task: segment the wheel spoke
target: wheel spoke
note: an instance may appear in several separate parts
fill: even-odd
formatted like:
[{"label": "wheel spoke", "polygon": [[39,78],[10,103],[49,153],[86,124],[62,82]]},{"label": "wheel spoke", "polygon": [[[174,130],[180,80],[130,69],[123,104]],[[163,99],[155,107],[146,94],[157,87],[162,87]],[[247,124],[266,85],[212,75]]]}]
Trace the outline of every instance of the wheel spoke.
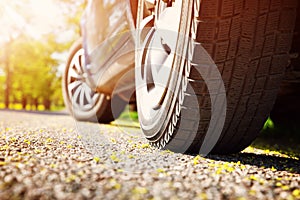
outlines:
[{"label": "wheel spoke", "polygon": [[70,78],[74,78],[77,79],[77,80],[82,78],[82,76],[76,71],[74,70],[76,69],[70,68],[68,74],[68,75]]},{"label": "wheel spoke", "polygon": [[98,100],[100,96],[100,94],[99,93],[95,93],[92,98],[92,102],[96,103]]},{"label": "wheel spoke", "polygon": [[78,56],[72,60],[71,65],[72,68],[71,69],[74,67],[77,71],[79,74],[81,72],[80,63],[79,56]]},{"label": "wheel spoke", "polygon": [[85,103],[85,100],[84,102],[85,98],[85,91],[86,93],[85,88],[86,88],[84,84],[83,84],[81,88],[79,99],[79,103],[80,107],[84,107]]},{"label": "wheel spoke", "polygon": [[76,88],[81,84],[83,84],[79,81],[74,81],[76,82],[73,82],[68,85],[68,89],[69,93],[73,93],[71,92]]},{"label": "wheel spoke", "polygon": [[76,106],[78,106],[78,100],[82,87],[82,85],[79,85],[76,89],[72,96],[72,104]]},{"label": "wheel spoke", "polygon": [[72,60],[71,64],[72,68],[74,66],[76,69],[78,73],[82,73],[82,67],[84,64],[84,51],[83,49],[79,49],[81,50],[77,51]]},{"label": "wheel spoke", "polygon": [[[83,78],[81,74],[82,74],[83,70],[82,71],[82,66],[84,63],[83,49],[79,49],[81,50],[77,51],[73,58],[69,68],[68,75],[68,91],[72,101],[73,106],[78,108],[83,111],[86,111],[92,109],[97,101],[99,97],[99,95],[98,94],[94,94],[89,86],[85,83]],[[72,81],[72,79],[74,79],[77,81]]]},{"label": "wheel spoke", "polygon": [[[72,100],[73,106],[75,106],[81,109],[82,110],[87,110],[92,108],[94,104],[94,102],[91,96],[92,92],[90,88],[84,82],[82,75],[83,72],[82,65],[84,65],[84,51],[85,50],[81,49],[76,52],[76,53],[73,58],[70,65],[68,73],[68,82],[69,82],[68,86],[68,90]],[[72,82],[73,77],[76,81]]]},{"label": "wheel spoke", "polygon": [[81,108],[81,109],[86,111],[92,109],[93,107],[93,105],[91,104],[87,104],[82,107]]},{"label": "wheel spoke", "polygon": [[86,87],[85,95],[86,101],[87,99],[87,104],[94,104],[94,102],[92,100],[92,90],[88,87]]}]

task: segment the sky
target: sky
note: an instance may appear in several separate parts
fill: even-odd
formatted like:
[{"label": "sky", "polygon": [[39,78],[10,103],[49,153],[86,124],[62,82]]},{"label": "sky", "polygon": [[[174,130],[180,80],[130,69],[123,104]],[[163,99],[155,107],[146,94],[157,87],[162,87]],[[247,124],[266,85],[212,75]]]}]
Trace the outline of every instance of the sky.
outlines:
[{"label": "sky", "polygon": [[[14,37],[20,32],[24,32],[34,38],[38,39],[42,37],[43,35],[63,26],[64,21],[63,16],[63,11],[61,7],[59,7],[55,0],[0,0],[0,28],[1,26],[0,35],[0,44],[5,41],[9,37]],[[29,24],[27,19],[25,18],[30,19]]]}]

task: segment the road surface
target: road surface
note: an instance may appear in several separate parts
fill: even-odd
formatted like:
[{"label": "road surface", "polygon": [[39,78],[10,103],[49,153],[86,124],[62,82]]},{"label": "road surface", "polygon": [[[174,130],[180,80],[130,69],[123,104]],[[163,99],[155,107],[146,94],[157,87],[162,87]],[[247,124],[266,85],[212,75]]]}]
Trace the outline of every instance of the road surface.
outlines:
[{"label": "road surface", "polygon": [[227,156],[213,155],[204,158],[200,156],[178,154],[168,151],[158,150],[149,146],[138,128],[114,125],[102,125],[87,123],[77,123],[69,115],[45,113],[34,113],[10,111],[0,111],[0,199],[241,199],[300,199],[300,163],[298,157],[291,157],[277,152],[249,147],[241,153]]}]

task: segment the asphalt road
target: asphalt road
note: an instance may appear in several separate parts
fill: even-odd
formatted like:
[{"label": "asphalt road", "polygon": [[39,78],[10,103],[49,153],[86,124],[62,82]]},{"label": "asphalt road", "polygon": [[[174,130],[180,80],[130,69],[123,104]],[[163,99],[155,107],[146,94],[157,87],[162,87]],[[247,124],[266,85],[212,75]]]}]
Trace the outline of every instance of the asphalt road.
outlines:
[{"label": "asphalt road", "polygon": [[241,153],[227,156],[213,155],[204,158],[199,156],[178,154],[167,151],[158,150],[149,146],[139,129],[131,127],[116,125],[102,125],[87,123],[77,123],[70,116],[61,114],[0,111],[0,199],[241,199],[300,199],[300,163],[299,158],[286,155],[274,151],[264,150],[249,147]]}]

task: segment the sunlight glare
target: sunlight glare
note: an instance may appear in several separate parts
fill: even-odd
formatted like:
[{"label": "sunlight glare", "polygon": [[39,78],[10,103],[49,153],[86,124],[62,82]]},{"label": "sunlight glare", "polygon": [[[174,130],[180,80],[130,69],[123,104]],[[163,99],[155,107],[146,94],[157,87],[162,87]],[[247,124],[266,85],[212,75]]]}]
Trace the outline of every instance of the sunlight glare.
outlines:
[{"label": "sunlight glare", "polygon": [[55,0],[30,0],[26,1],[12,0],[0,0],[0,26],[5,28],[0,33],[1,38],[5,38],[12,37],[13,34],[20,33],[24,33],[29,35],[37,39],[42,37],[42,35],[48,33],[52,32],[55,28],[63,26],[64,21],[61,10]]},{"label": "sunlight glare", "polygon": [[59,25],[58,23],[62,20],[60,10],[53,0],[42,0],[44,1],[38,0],[30,0],[31,7],[33,12],[35,16],[39,16],[33,19],[32,26],[33,30],[38,34],[43,34],[49,32],[53,29],[54,26]]}]

